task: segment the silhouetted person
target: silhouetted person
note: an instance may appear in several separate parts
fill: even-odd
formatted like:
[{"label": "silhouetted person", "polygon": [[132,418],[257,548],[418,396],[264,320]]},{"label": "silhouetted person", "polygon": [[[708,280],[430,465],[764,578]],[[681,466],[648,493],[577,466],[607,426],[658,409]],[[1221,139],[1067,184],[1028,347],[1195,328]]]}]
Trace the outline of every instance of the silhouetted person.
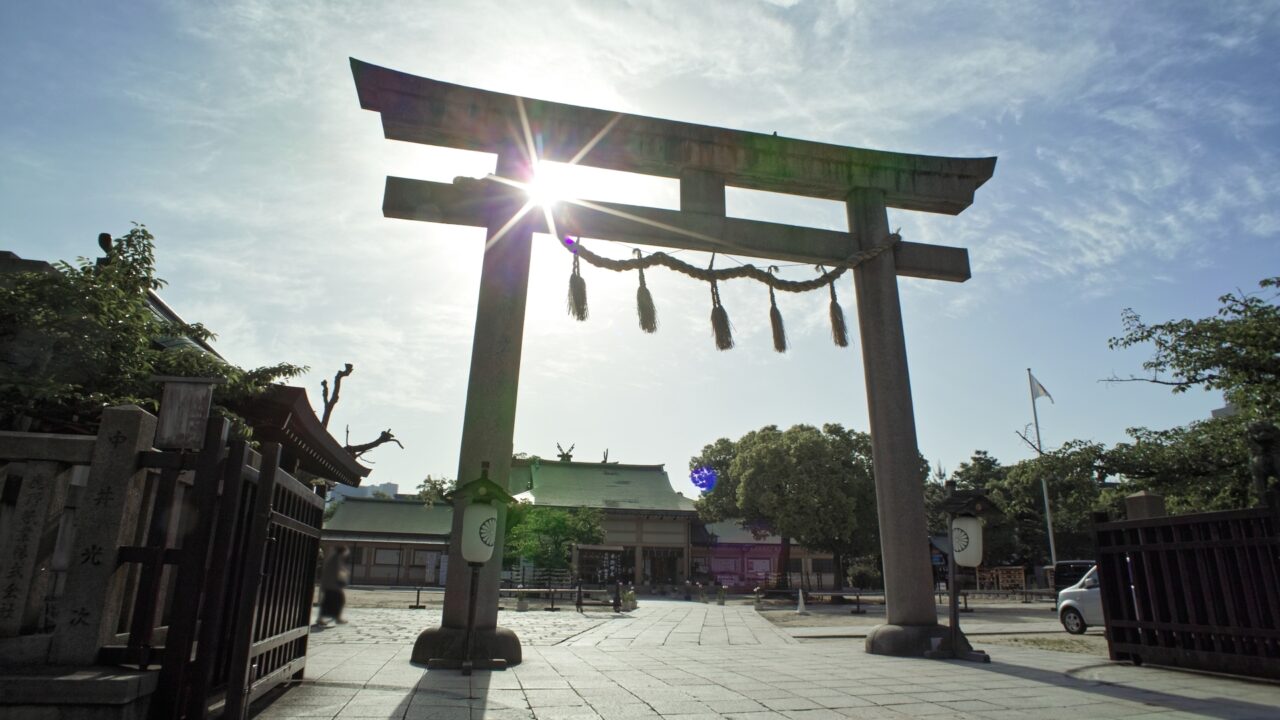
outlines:
[{"label": "silhouetted person", "polygon": [[325,625],[328,618],[341,625],[347,622],[340,617],[345,604],[344,588],[349,584],[349,571],[347,567],[348,547],[338,545],[324,563],[321,575],[321,588],[322,594],[317,625]]}]

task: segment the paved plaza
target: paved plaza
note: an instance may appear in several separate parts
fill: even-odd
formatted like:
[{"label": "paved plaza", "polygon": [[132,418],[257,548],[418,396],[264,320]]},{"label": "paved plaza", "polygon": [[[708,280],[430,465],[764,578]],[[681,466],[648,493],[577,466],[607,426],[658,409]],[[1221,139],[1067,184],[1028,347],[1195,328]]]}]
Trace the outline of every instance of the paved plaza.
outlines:
[{"label": "paved plaza", "polygon": [[462,676],[458,671],[426,670],[409,663],[412,642],[422,628],[438,624],[440,611],[379,608],[349,610],[350,624],[313,631],[306,681],[285,692],[257,716],[263,720],[291,718],[519,719],[744,718],[1006,718],[1012,720],[1108,718],[1280,718],[1280,685],[1111,663],[1093,656],[992,645],[990,665],[866,655],[859,637],[797,638],[815,632],[775,626],[748,605],[721,606],[665,600],[645,600],[637,610],[620,616],[609,612],[502,612],[499,621],[517,631],[524,643],[524,662],[509,670]]}]

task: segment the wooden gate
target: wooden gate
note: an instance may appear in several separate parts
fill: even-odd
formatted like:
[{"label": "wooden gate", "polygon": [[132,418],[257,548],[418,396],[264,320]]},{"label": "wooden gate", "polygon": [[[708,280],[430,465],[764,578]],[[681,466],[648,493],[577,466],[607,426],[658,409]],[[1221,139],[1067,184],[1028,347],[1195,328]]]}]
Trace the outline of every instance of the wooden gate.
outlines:
[{"label": "wooden gate", "polygon": [[1280,513],[1272,496],[1272,507],[1102,523],[1096,525],[1099,577],[1111,659],[1126,660],[1280,679]]},{"label": "wooden gate", "polygon": [[305,665],[316,559],[318,555],[324,500],[279,467],[279,445],[265,445],[252,511],[246,514],[243,548],[232,633],[225,665],[226,699],[224,718],[246,718],[249,704],[284,681],[301,678]]},{"label": "wooden gate", "polygon": [[[143,564],[128,647],[107,649],[106,658],[147,665],[152,654],[161,656],[161,678],[149,712],[155,720],[175,718],[199,719],[223,705],[223,717],[245,718],[250,702],[289,679],[300,679],[304,668],[324,500],[280,467],[280,444],[263,442],[261,456],[243,441],[226,442],[226,420],[211,420],[204,450],[187,461],[173,453],[153,452],[144,462],[163,469],[151,517],[162,517],[161,526],[175,521],[188,528],[180,548],[168,547],[163,532],[148,535],[160,544],[121,549],[124,561]],[[151,649],[155,611],[165,603],[155,597],[166,588],[147,579],[159,562],[177,564],[176,581],[168,591],[173,595],[162,648]],[[182,504],[179,495],[165,488],[177,483],[177,468],[194,464],[195,478],[187,492],[193,501]]]}]

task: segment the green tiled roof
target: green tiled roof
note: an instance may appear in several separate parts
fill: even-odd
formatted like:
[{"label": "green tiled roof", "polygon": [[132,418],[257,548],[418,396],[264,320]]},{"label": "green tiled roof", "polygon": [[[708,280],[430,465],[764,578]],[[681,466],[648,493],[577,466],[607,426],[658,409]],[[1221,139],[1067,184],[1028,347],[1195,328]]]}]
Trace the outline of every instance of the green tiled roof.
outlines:
[{"label": "green tiled roof", "polygon": [[348,497],[341,501],[333,516],[324,526],[323,531],[360,532],[383,535],[425,535],[448,536],[451,530],[452,507],[446,503],[437,503],[427,508],[421,500],[400,500],[352,497]]},{"label": "green tiled roof", "polygon": [[530,501],[535,504],[556,507],[590,507],[618,510],[693,513],[695,509],[692,501],[673,490],[663,465],[636,465],[516,459],[512,465],[509,490],[517,499]]}]

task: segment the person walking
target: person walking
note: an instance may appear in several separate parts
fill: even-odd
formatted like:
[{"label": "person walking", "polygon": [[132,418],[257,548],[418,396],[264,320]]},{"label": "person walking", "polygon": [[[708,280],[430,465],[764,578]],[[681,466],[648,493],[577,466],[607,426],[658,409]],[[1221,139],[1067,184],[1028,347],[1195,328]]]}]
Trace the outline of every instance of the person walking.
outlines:
[{"label": "person walking", "polygon": [[349,552],[346,546],[337,546],[325,561],[322,569],[320,586],[322,593],[320,607],[316,625],[323,626],[327,624],[327,619],[339,624],[347,623],[341,616],[345,603],[345,595],[344,588],[349,584],[349,571],[347,565]]}]

